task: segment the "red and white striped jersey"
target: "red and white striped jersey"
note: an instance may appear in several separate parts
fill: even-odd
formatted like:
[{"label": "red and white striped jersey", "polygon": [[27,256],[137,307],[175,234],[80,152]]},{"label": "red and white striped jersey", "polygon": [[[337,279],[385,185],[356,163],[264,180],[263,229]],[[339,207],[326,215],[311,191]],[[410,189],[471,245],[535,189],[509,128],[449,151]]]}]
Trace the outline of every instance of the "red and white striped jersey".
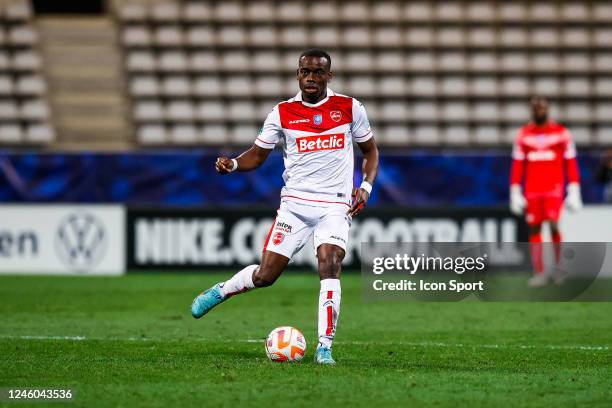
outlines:
[{"label": "red and white striped jersey", "polygon": [[282,198],[311,203],[313,205],[327,205],[331,203],[350,204],[353,185],[353,171],[354,163],[353,140],[360,143],[368,140],[373,137],[363,104],[351,97],[334,93],[331,89],[327,89],[327,97],[316,104],[310,104],[302,100],[300,91],[295,97],[275,106],[268,116],[255,142],[257,146],[267,149],[273,149],[280,140],[283,146],[285,170],[283,174],[284,186],[281,193]]},{"label": "red and white striped jersey", "polygon": [[539,196],[562,196],[564,192],[565,180],[569,183],[579,183],[579,172],[576,157],[576,149],[570,133],[565,127],[553,121],[549,121],[540,127],[531,122],[519,129],[515,141],[512,155],[513,159],[511,173],[511,184],[521,184],[524,180],[524,193],[527,198]]}]

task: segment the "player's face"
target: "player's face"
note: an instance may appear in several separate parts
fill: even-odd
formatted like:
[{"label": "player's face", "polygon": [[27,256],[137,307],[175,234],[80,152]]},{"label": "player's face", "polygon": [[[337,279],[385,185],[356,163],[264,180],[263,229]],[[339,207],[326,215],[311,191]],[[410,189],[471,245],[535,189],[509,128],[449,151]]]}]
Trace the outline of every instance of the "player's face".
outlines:
[{"label": "player's face", "polygon": [[531,102],[532,117],[533,121],[538,124],[542,124],[546,122],[548,118],[548,113],[549,109],[547,101],[542,99],[536,99]]},{"label": "player's face", "polygon": [[329,63],[326,58],[305,56],[299,59],[299,67],[297,71],[297,77],[299,82],[299,86],[302,92],[304,99],[312,101],[317,101],[324,98],[328,82],[331,80],[332,74],[329,68]]}]

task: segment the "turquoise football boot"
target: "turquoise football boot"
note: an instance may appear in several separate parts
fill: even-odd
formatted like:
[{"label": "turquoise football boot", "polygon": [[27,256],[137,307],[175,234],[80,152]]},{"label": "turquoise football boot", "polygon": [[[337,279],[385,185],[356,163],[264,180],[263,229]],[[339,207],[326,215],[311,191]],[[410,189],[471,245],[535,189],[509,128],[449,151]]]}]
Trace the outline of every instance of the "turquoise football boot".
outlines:
[{"label": "turquoise football boot", "polygon": [[315,354],[315,362],[319,364],[326,365],[335,365],[336,363],[334,359],[332,358],[331,349],[325,346],[320,345],[322,346],[317,347]]},{"label": "turquoise football boot", "polygon": [[197,296],[194,300],[191,307],[192,316],[197,319],[201,318],[203,316],[216,306],[227,299],[222,295],[220,283],[214,286]]}]

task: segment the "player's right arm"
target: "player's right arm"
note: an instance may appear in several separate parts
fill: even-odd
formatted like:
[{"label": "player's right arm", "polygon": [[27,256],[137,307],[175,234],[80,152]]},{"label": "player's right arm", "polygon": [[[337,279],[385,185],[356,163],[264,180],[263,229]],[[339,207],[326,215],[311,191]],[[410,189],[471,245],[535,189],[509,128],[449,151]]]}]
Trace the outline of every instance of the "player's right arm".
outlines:
[{"label": "player's right arm", "polygon": [[280,122],[280,113],[279,115],[278,104],[268,115],[252,147],[234,159],[223,156],[218,158],[215,165],[216,171],[220,174],[228,174],[234,171],[250,171],[259,167],[263,164],[282,136],[282,130]]},{"label": "player's right arm", "polygon": [[516,136],[512,153],[512,162],[510,180],[510,211],[516,215],[521,215],[526,205],[526,201],[523,194],[521,186],[522,185],[525,161],[525,153],[522,144],[521,138],[522,130],[519,130]]}]

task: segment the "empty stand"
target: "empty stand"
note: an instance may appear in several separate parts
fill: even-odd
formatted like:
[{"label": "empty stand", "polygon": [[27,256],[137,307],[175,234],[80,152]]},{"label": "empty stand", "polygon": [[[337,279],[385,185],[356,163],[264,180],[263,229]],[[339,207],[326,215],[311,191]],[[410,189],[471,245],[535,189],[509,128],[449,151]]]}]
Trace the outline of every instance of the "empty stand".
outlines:
[{"label": "empty stand", "polygon": [[[274,103],[292,97],[298,90],[295,74],[299,52],[314,45],[331,51],[335,75],[331,88],[358,98],[365,103],[381,143],[392,145],[487,145],[510,144],[517,127],[529,119],[528,97],[536,92],[550,98],[558,119],[576,130],[578,144],[609,143],[612,123],[606,104],[612,96],[612,9],[606,2],[524,2],[326,1],[315,3],[295,1],[242,1],[183,2],[126,0],[117,2],[116,13],[128,82],[127,90],[133,102],[133,116],[139,140],[142,144],[175,143],[249,144],[256,136],[251,131],[258,129]],[[38,64],[27,57],[19,63],[25,67]],[[0,80],[0,94],[9,86]],[[0,66],[7,63],[0,54]]]},{"label": "empty stand", "polygon": [[33,21],[32,11],[29,2],[22,0],[0,1],[0,145],[8,146],[31,145],[47,145],[55,139],[55,133],[51,121],[51,112],[47,97],[48,87],[42,71],[43,63],[39,48],[39,33]]}]

